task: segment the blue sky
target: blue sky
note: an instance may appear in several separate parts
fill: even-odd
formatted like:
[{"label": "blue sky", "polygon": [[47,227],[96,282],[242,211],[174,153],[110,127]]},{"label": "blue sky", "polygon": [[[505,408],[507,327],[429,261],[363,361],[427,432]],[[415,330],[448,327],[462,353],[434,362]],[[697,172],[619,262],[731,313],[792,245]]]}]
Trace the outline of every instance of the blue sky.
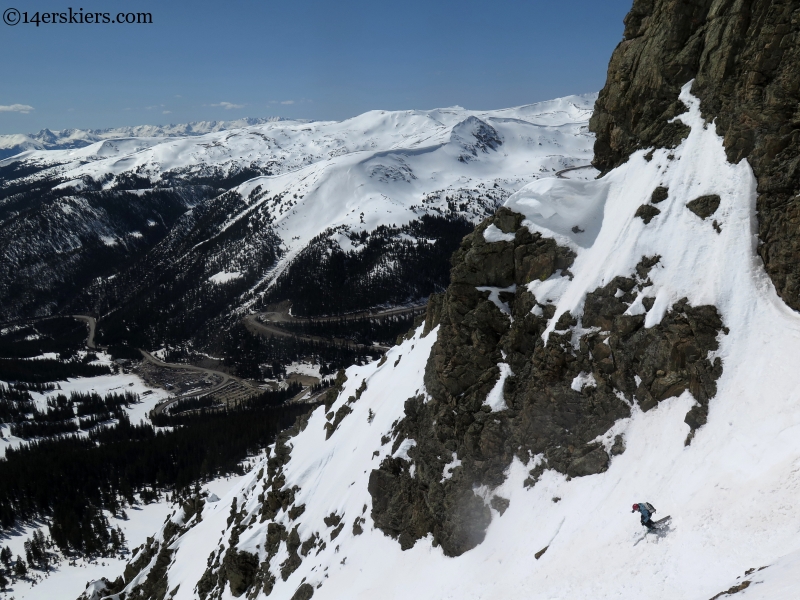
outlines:
[{"label": "blue sky", "polygon": [[42,129],[93,128],[268,116],[319,119],[344,119],[372,109],[421,109],[457,105],[477,109],[509,107],[571,94],[598,91],[604,83],[608,59],[622,35],[622,20],[632,0],[542,0],[481,2],[440,0],[391,2],[338,0],[246,1],[166,3],[141,0],[6,0],[2,10],[12,7],[31,16],[37,11],[73,12],[151,12],[152,25],[73,24],[0,24],[0,54],[3,58],[0,91],[0,133],[26,133]]}]

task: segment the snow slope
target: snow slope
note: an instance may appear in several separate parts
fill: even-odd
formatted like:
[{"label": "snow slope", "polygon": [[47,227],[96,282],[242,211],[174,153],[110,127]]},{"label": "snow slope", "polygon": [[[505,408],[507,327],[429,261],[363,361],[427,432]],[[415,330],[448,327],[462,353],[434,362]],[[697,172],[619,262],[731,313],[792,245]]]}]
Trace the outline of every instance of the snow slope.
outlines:
[{"label": "snow slope", "polygon": [[[504,129],[522,127],[521,138],[540,149],[544,155],[571,157],[576,145],[567,139],[578,133],[588,120],[597,94],[583,96],[573,96],[515,108],[490,111],[472,111],[457,107],[424,111],[371,111],[341,122],[274,121],[245,126],[236,122],[226,123],[224,129],[209,126],[195,129],[208,131],[201,135],[191,135],[194,131],[179,132],[156,127],[143,127],[115,131],[82,148],[58,150],[31,150],[0,162],[0,166],[22,161],[30,161],[41,165],[59,165],[55,171],[69,180],[77,180],[87,175],[99,178],[109,173],[116,175],[128,171],[147,176],[154,183],[166,172],[184,169],[200,169],[211,166],[227,169],[236,166],[266,167],[275,175],[351,153],[422,149],[447,142],[454,127],[470,117],[492,121],[492,126],[502,125]],[[577,146],[586,158],[590,157],[590,149],[585,141]],[[562,165],[557,160],[546,168]],[[584,129],[584,139],[590,138]]]},{"label": "snow slope", "polygon": [[[298,485],[294,504],[307,506],[295,523],[282,509],[274,519],[289,530],[297,524],[301,541],[317,533],[328,543],[322,551],[312,550],[285,582],[279,576],[270,597],[289,599],[303,582],[312,585],[315,599],[431,598],[620,599],[706,599],[744,580],[747,569],[773,565],[748,577],[755,582],[742,593],[742,598],[796,599],[796,583],[800,574],[800,514],[794,509],[800,482],[800,373],[794,364],[800,352],[800,317],[781,302],[755,253],[755,180],[747,161],[730,165],[713,125],[705,126],[688,84],[680,97],[689,110],[678,118],[691,127],[691,133],[676,150],[656,150],[648,162],[643,149],[601,180],[577,185],[574,181],[541,180],[524,188],[505,203],[526,216],[526,225],[575,248],[573,279],[556,277],[529,285],[540,303],[549,298],[557,307],[552,325],[566,309],[578,315],[586,293],[618,276],[630,273],[642,255],[660,254],[662,260],[650,273],[655,306],[648,313],[646,327],[657,323],[672,302],[686,296],[692,305],[715,304],[730,332],[719,337],[723,370],[707,421],[689,447],[683,444],[689,429],[683,418],[695,401],[687,391],[644,414],[634,405],[631,417],[617,422],[605,437],[623,434],[627,451],[613,459],[607,473],[571,479],[548,470],[532,489],[522,486],[530,467],[515,459],[502,486],[494,490],[474,490],[488,500],[494,492],[511,501],[503,516],[495,511],[484,542],[457,558],[447,558],[425,538],[408,551],[371,525],[368,476],[392,447],[381,440],[403,414],[403,400],[424,391],[423,373],[437,331],[414,337],[389,351],[386,362],[348,368],[347,382],[332,409],[335,413],[366,381],[366,388],[327,441],[325,409],[317,408],[303,431],[291,440],[291,460],[285,465],[286,489]],[[240,486],[204,512],[202,520],[174,543],[168,590],[179,584],[175,600],[196,598],[195,587],[211,554],[224,549],[231,528],[225,523],[233,500],[244,509],[244,530],[236,546],[264,558],[267,522],[259,523],[261,483],[258,473],[266,458]],[[661,516],[672,515],[671,527],[661,535],[645,535],[629,505],[642,499],[654,503]],[[723,199],[715,216],[721,232],[685,208],[687,201],[713,192]],[[670,188],[669,198],[658,206],[661,211],[648,226],[633,214],[659,184]],[[344,527],[334,541],[323,519],[332,513],[342,516]],[[270,563],[274,573],[289,555],[284,543]],[[363,535],[353,532],[355,519],[364,518]],[[578,224],[585,233],[574,233],[563,224]]]}]

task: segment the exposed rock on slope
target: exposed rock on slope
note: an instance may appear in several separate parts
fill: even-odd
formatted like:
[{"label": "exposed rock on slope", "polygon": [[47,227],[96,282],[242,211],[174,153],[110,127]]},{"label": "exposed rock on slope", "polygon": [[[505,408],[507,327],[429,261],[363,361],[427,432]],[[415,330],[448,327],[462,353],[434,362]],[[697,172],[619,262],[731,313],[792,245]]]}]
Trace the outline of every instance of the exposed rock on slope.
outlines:
[{"label": "exposed rock on slope", "polygon": [[[659,257],[643,257],[633,273],[621,275],[587,295],[583,315],[562,314],[550,335],[544,335],[556,306],[540,301],[525,286],[532,281],[571,276],[568,270],[575,257],[574,253],[522,225],[523,216],[502,208],[467,237],[454,257],[451,284],[443,298],[430,302],[427,328],[440,324],[439,333],[426,370],[425,383],[430,397],[418,396],[405,401],[406,417],[396,426],[393,452],[370,477],[374,523],[406,548],[430,533],[447,555],[459,555],[480,543],[491,518],[489,509],[472,490],[479,486],[496,487],[504,481],[505,471],[515,456],[524,462],[539,455],[528,482],[532,486],[546,467],[575,478],[606,471],[613,440],[598,441],[618,419],[627,418],[634,400],[646,412],[659,402],[689,390],[698,402],[685,417],[692,431],[706,423],[709,399],[716,394],[715,381],[723,371],[719,357],[712,363],[706,356],[718,348],[717,336],[724,326],[714,306],[690,307],[686,298],[674,304],[657,326],[644,328],[645,314],[629,314],[635,301],[648,305],[649,272],[659,261]],[[408,452],[411,462],[393,455],[407,439],[416,443]],[[445,473],[446,465],[457,459],[461,468]]]},{"label": "exposed rock on slope", "polygon": [[[598,134],[597,164],[609,172],[597,181],[539,180],[508,198],[503,209],[467,237],[456,254],[449,289],[431,299],[425,323],[377,363],[350,367],[326,405],[317,409],[294,438],[282,440],[238,489],[203,512],[203,518],[170,544],[173,558],[165,577],[177,600],[231,596],[295,598],[453,597],[468,598],[708,598],[724,589],[771,600],[796,597],[799,513],[791,509],[800,486],[799,315],[780,300],[754,251],[752,232],[761,227],[763,260],[786,302],[797,308],[793,287],[793,119],[775,116],[796,100],[792,79],[796,2],[640,0],[627,19],[626,40],[616,52],[594,124]],[[673,515],[674,528],[660,539],[641,533],[626,507],[646,496]],[[720,132],[704,119],[720,101]],[[141,583],[158,571],[155,557],[138,576]],[[746,162],[730,163],[745,148],[761,186]],[[751,579],[754,564],[773,565]],[[696,77],[699,100],[686,84]],[[772,46],[772,32],[786,40]],[[133,580],[124,591],[136,594]]]},{"label": "exposed rock on slope", "polygon": [[781,297],[796,310],[800,310],[800,166],[800,2],[793,0],[693,0],[636,0],[625,22],[625,38],[612,55],[606,85],[600,95],[590,126],[597,135],[594,165],[604,172],[624,161],[634,150],[651,146],[673,147],[686,133],[686,127],[669,120],[682,110],[676,98],[681,87],[694,78],[693,93],[699,97],[705,119],[715,122],[731,163],[747,158],[758,179],[759,253]]}]

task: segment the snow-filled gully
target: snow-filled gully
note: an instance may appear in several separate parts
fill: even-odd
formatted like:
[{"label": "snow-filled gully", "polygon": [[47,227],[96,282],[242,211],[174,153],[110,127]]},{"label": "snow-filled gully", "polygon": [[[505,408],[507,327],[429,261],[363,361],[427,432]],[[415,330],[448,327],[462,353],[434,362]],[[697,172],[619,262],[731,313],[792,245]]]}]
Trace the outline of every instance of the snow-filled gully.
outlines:
[{"label": "snow-filled gully", "polygon": [[[674,150],[637,151],[626,163],[597,181],[539,180],[521,189],[505,205],[525,215],[526,226],[569,246],[577,253],[570,278],[558,276],[528,286],[541,304],[549,300],[557,306],[550,330],[565,310],[580,316],[586,293],[621,275],[629,275],[642,256],[661,255],[646,293],[655,299],[644,326],[655,326],[673,303],[685,296],[692,305],[714,304],[730,332],[719,336],[723,372],[710,403],[709,418],[688,447],[683,444],[689,430],[683,418],[695,401],[687,391],[645,413],[634,406],[631,418],[617,422],[612,433],[624,435],[626,449],[603,474],[571,479],[547,470],[532,489],[522,486],[531,466],[514,460],[496,493],[511,501],[502,517],[495,510],[484,543],[456,558],[448,558],[426,538],[407,551],[372,525],[367,484],[370,472],[391,452],[392,443],[381,442],[402,415],[405,399],[424,392],[423,374],[437,331],[423,338],[422,331],[389,351],[386,362],[348,368],[345,386],[331,410],[336,412],[366,381],[366,389],[327,441],[325,408],[318,408],[292,443],[291,461],[284,467],[287,486],[299,486],[295,502],[306,510],[295,523],[281,510],[275,520],[290,529],[298,522],[302,541],[317,533],[328,543],[322,552],[312,551],[286,581],[278,579],[269,598],[289,599],[303,582],[314,587],[314,599],[600,599],[703,599],[729,588],[749,568],[775,564],[758,573],[766,583],[750,585],[738,598],[783,598],[788,585],[769,584],[770,568],[784,580],[800,574],[800,514],[795,507],[800,487],[800,371],[795,364],[800,352],[800,316],[786,307],[778,297],[756,253],[755,180],[747,161],[730,165],[713,124],[706,125],[688,84],[680,95],[688,111],[678,118],[692,128],[688,137]],[[193,590],[220,538],[228,540],[226,521],[233,499],[249,513],[260,511],[258,465],[240,488],[205,508],[202,521],[176,542],[168,590],[180,584],[175,600],[196,598]],[[630,504],[642,500],[651,502],[673,523],[664,536],[644,536]],[[718,194],[722,201],[714,217],[721,231],[686,208],[686,203],[704,194]],[[257,519],[240,537],[239,548],[263,557],[267,523]],[[657,205],[660,212],[648,225],[634,214],[658,185],[669,188],[668,198]],[[333,542],[323,519],[332,513],[343,516],[344,528]],[[287,555],[283,549],[271,560],[273,574]],[[354,533],[353,522],[364,517],[363,534]],[[502,394],[492,408],[503,409]],[[456,455],[448,469],[458,468]]]}]

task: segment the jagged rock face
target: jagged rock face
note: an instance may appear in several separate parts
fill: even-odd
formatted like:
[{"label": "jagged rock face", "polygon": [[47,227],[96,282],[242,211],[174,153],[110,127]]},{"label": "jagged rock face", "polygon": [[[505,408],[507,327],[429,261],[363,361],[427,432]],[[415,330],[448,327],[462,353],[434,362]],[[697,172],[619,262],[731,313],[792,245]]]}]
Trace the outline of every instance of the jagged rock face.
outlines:
[{"label": "jagged rock face", "polygon": [[451,141],[461,146],[465,152],[459,156],[459,161],[464,162],[468,162],[477,156],[478,151],[485,153],[491,150],[495,150],[502,145],[502,140],[496,129],[484,121],[474,116],[470,116],[465,120],[455,126],[451,134]]},{"label": "jagged rock face", "polygon": [[[645,315],[624,314],[640,293],[646,297],[650,271],[660,258],[644,256],[633,274],[623,274],[587,295],[582,315],[563,314],[545,340],[543,336],[556,307],[539,303],[526,286],[531,280],[570,275],[568,269],[575,257],[572,251],[523,227],[521,216],[503,208],[466,237],[453,260],[452,283],[444,295],[431,300],[425,329],[439,325],[438,337],[426,369],[425,382],[430,398],[420,396],[406,400],[405,418],[396,425],[393,453],[371,474],[370,487],[375,525],[398,540],[404,549],[429,533],[448,555],[459,555],[480,543],[491,518],[490,509],[473,491],[480,486],[495,487],[504,481],[504,472],[515,456],[533,467],[528,484],[532,486],[546,467],[576,478],[606,471],[611,456],[624,451],[624,441],[612,437],[598,443],[618,419],[629,417],[634,400],[647,412],[660,401],[690,391],[698,403],[685,417],[692,431],[706,422],[708,399],[714,396],[722,367],[718,357],[712,365],[707,353],[718,348],[717,336],[724,327],[714,306],[690,307],[685,299],[675,304],[655,327],[644,328]],[[503,232],[508,241],[486,242],[484,234],[491,225]],[[409,461],[397,456],[397,451],[408,439],[417,443],[408,450]],[[503,404],[486,404],[498,385]],[[495,497],[491,505],[503,505],[503,499]]]},{"label": "jagged rock face", "polygon": [[681,110],[677,98],[680,87],[694,78],[692,93],[699,97],[705,118],[716,123],[731,163],[747,158],[758,180],[759,253],[783,301],[800,311],[800,233],[797,225],[800,214],[800,111],[800,2],[765,0],[636,0],[626,19],[624,38],[611,57],[606,85],[600,95],[589,127],[596,133],[594,166],[605,172],[625,161],[634,150],[651,146],[674,146],[684,134],[683,127],[666,122]]}]

